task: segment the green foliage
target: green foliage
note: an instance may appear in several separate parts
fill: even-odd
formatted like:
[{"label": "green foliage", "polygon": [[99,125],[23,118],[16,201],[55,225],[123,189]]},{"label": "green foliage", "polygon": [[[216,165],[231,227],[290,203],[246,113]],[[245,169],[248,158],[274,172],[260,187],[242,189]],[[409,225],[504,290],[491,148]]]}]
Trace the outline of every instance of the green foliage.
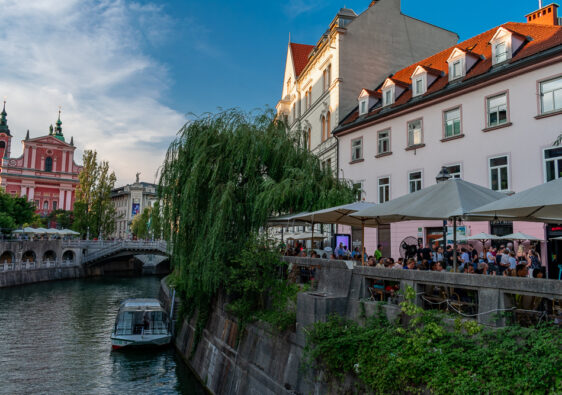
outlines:
[{"label": "green foliage", "polygon": [[310,152],[298,145],[298,136],[291,135],[283,123],[274,121],[271,113],[251,116],[236,110],[232,110],[190,121],[180,130],[176,139],[170,146],[161,170],[159,186],[163,217],[163,229],[172,242],[172,261],[174,281],[186,297],[186,303],[194,304],[199,310],[208,308],[214,295],[221,288],[228,289],[236,285],[228,282],[232,272],[241,262],[241,250],[251,235],[265,225],[271,215],[329,207],[354,201],[354,192],[349,185],[334,178]]},{"label": "green foliage", "polygon": [[0,231],[6,234],[32,220],[35,213],[35,207],[24,197],[16,197],[6,193],[0,188]]},{"label": "green foliage", "polygon": [[298,286],[285,280],[282,275],[285,271],[287,265],[280,261],[278,252],[271,241],[253,235],[246,243],[239,256],[234,261],[227,284],[227,291],[232,300],[228,309],[237,317],[242,328],[248,323],[258,319],[270,323],[276,330],[283,331],[295,325],[296,319],[296,296],[299,290]]},{"label": "green foliage", "polygon": [[116,180],[115,172],[110,172],[108,161],[97,162],[97,151],[85,150],[83,157],[83,168],[79,175],[79,184],[76,190],[76,200],[74,206],[74,216],[75,220],[73,226],[75,230],[81,233],[82,237],[86,236],[89,232],[90,237],[95,238],[101,238],[114,232],[115,228],[116,210],[111,200],[110,195],[111,191],[114,187]]},{"label": "green foliage", "polygon": [[132,233],[139,239],[144,239],[149,238],[150,234],[149,229],[149,220],[151,217],[151,209],[147,206],[142,213],[135,215],[132,221],[131,228]]},{"label": "green foliage", "polygon": [[[308,331],[306,352],[309,362],[327,370],[329,374],[340,377],[346,373],[355,375],[376,393],[423,393],[428,392],[440,394],[515,393],[556,393],[562,389],[560,374],[562,370],[562,337],[557,327],[542,326],[537,328],[509,327],[498,329],[484,329],[476,323],[456,323],[456,331],[447,331],[435,315],[410,320],[407,329],[392,325],[380,317],[372,318],[365,327],[335,316],[324,323],[317,323]],[[424,315],[409,305],[413,299],[409,299],[402,306],[403,311],[415,318]]]},{"label": "green foliage", "polygon": [[57,226],[63,229],[69,229],[72,227],[74,220],[74,212],[60,209],[58,209],[50,212],[46,217],[46,223],[56,222]]}]

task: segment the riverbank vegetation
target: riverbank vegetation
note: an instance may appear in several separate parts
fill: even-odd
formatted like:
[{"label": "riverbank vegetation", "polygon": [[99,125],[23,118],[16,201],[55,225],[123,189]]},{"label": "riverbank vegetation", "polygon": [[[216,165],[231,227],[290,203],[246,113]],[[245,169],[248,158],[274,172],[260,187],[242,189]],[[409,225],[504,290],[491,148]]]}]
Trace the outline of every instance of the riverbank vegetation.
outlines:
[{"label": "riverbank vegetation", "polygon": [[[228,291],[233,299],[232,308],[238,311],[247,310],[246,317],[258,317],[264,303],[244,305],[240,300],[249,302],[249,295],[261,292],[254,285],[261,284],[274,284],[271,277],[278,274],[269,267],[255,271],[252,265],[272,261],[268,248],[257,248],[254,243],[248,244],[266,224],[269,217],[281,214],[312,210],[348,203],[354,200],[354,189],[346,182],[337,180],[329,169],[323,167],[316,156],[308,151],[303,133],[290,133],[283,122],[275,121],[272,112],[251,115],[234,109],[214,115],[208,115],[189,122],[180,130],[176,139],[170,146],[161,170],[159,186],[165,228],[171,230],[169,239],[172,243],[172,281],[182,296],[189,313],[199,309],[198,334],[204,326],[213,298],[219,290]],[[245,278],[251,270],[254,284],[249,284]],[[278,289],[281,294],[286,291]]]},{"label": "riverbank vegetation", "polygon": [[0,187],[0,232],[4,234],[9,234],[14,229],[32,221],[34,217],[35,209],[34,205],[28,201],[26,197],[19,197],[13,196],[7,193]]},{"label": "riverbank vegetation", "polygon": [[562,339],[559,328],[545,325],[535,328],[525,328],[516,326],[497,329],[484,329],[473,321],[456,321],[453,328],[446,327],[440,316],[421,309],[413,304],[413,290],[409,289],[408,299],[402,303],[402,311],[409,319],[409,325],[405,327],[389,322],[381,312],[367,321],[364,326],[336,316],[332,317],[326,322],[318,322],[308,331],[306,353],[309,366],[325,370],[331,377],[340,378],[347,374],[354,376],[375,393],[417,393],[456,394],[499,393],[562,393]]}]

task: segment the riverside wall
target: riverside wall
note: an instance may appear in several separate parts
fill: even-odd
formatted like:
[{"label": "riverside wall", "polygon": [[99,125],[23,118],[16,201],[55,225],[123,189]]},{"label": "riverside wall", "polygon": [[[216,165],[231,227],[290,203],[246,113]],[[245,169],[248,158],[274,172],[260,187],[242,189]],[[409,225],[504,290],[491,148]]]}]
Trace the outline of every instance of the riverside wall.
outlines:
[{"label": "riverside wall", "polygon": [[54,267],[23,270],[19,270],[0,272],[0,288],[36,283],[40,282],[60,280],[73,279],[81,278],[85,276],[84,269],[80,266],[61,267]]},{"label": "riverside wall", "polygon": [[[428,287],[451,287],[472,290],[478,294],[477,317],[478,322],[489,326],[501,326],[505,323],[494,314],[497,310],[508,308],[513,295],[529,295],[562,300],[562,282],[553,280],[505,277],[451,273],[426,272],[365,267],[349,267],[346,262],[294,257],[283,259],[296,267],[316,267],[317,290],[298,294],[296,325],[293,331],[279,333],[262,323],[249,324],[241,335],[237,319],[227,312],[225,295],[219,295],[214,302],[212,310],[199,342],[195,343],[197,313],[189,320],[184,319],[177,327],[174,342],[176,348],[209,391],[214,394],[321,394],[364,393],[361,384],[349,377],[336,381],[320,372],[307,369],[303,358],[306,339],[306,328],[315,322],[326,321],[332,313],[362,323],[380,309],[391,321],[400,318],[399,299],[383,304],[370,299],[368,288],[372,281],[390,281],[400,284],[401,289],[411,286],[420,296]],[[163,279],[160,297],[169,306],[170,292]],[[422,305],[421,297],[417,296],[416,304]]]}]

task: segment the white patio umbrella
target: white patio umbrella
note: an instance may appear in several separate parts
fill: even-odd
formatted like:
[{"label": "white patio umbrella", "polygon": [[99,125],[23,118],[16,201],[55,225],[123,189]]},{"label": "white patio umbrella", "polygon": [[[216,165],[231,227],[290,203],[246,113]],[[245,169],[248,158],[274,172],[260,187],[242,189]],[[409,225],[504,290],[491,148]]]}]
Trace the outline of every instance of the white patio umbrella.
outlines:
[{"label": "white patio umbrella", "polygon": [[45,228],[41,228],[41,227],[39,228],[35,228],[33,233],[38,234],[45,234],[47,233],[47,229]]},{"label": "white patio umbrella", "polygon": [[36,233],[36,229],[31,227],[26,227],[23,229],[23,233],[28,234],[34,234]]},{"label": "white patio umbrella", "polygon": [[453,221],[454,265],[456,271],[456,243],[457,239],[456,230],[456,223],[458,219],[479,221],[491,219],[490,216],[476,215],[470,215],[471,211],[482,205],[504,198],[504,194],[486,188],[460,179],[450,179],[386,202],[366,209],[350,215],[355,216],[371,217],[380,223],[389,223],[409,220],[424,219],[443,220],[448,219]]},{"label": "white patio umbrella", "polygon": [[558,223],[562,222],[562,177],[515,194],[498,201],[487,204],[472,211],[473,214],[481,214],[494,216],[496,218],[525,221],[534,221],[550,223]]},{"label": "white patio umbrella", "polygon": [[58,232],[62,235],[80,235],[80,233],[69,229],[63,229]]},{"label": "white patio umbrella", "polygon": [[539,238],[519,232],[499,237],[499,239],[511,240],[518,241],[527,241],[525,240],[532,241],[543,241],[543,239]]},{"label": "white patio umbrella", "polygon": [[562,236],[558,236],[560,237],[556,237],[549,239],[552,240],[562,240]]},{"label": "white patio umbrella", "polygon": [[498,240],[501,238],[497,236],[483,232],[482,232],[475,235],[470,236],[466,236],[466,240],[486,241],[489,240]]},{"label": "white patio umbrella", "polygon": [[314,223],[329,224],[333,224],[353,226],[361,226],[362,230],[362,238],[361,255],[362,265],[364,262],[364,229],[366,225],[366,222],[370,221],[368,226],[375,226],[379,225],[371,218],[361,217],[352,217],[349,215],[376,205],[373,203],[360,201],[353,203],[337,206],[302,214],[295,217],[295,219],[308,222],[312,224],[312,231],[314,232]]}]

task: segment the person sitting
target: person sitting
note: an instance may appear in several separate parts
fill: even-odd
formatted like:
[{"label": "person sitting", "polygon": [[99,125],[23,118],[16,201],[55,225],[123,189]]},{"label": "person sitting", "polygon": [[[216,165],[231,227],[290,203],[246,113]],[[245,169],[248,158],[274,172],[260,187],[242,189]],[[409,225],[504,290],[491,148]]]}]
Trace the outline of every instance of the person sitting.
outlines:
[{"label": "person sitting", "polygon": [[404,261],[403,258],[398,258],[397,262],[394,264],[393,268],[396,269],[402,269],[404,265]]},{"label": "person sitting", "polygon": [[385,268],[385,258],[380,258],[378,262],[375,267],[378,268]]},{"label": "person sitting", "polygon": [[529,273],[527,266],[525,263],[519,263],[521,264],[517,264],[516,267],[515,272],[517,277],[528,277]]},{"label": "person sitting", "polygon": [[411,270],[416,270],[416,262],[414,258],[409,258],[407,261],[405,267],[404,265],[404,269]]},{"label": "person sitting", "polygon": [[438,262],[433,262],[431,266],[431,271],[435,271],[439,272],[443,271],[443,266],[441,262],[442,261],[436,261]]}]

